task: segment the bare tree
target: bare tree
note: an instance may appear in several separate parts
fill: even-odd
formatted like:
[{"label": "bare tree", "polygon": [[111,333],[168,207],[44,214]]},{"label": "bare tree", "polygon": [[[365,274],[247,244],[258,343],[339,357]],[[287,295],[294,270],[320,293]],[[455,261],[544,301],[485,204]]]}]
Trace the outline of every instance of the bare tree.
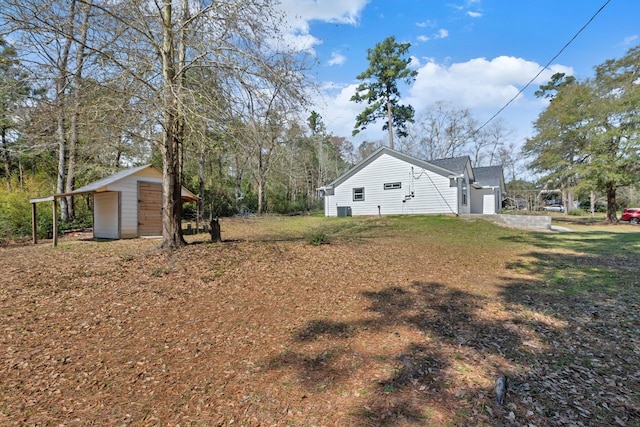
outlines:
[{"label": "bare tree", "polygon": [[492,166],[500,163],[500,153],[503,147],[508,143],[514,131],[510,130],[501,119],[496,119],[483,129],[475,132],[469,148],[471,153],[470,156],[472,160],[473,166]]},{"label": "bare tree", "polygon": [[[55,29],[63,41],[82,45],[86,51],[96,56],[100,68],[91,76],[100,81],[132,80],[137,83],[134,103],[154,117],[157,131],[152,142],[157,144],[163,159],[163,236],[161,247],[174,248],[184,245],[181,228],[181,196],[183,151],[186,138],[191,127],[198,122],[191,119],[202,114],[198,108],[200,97],[188,86],[189,77],[195,70],[206,68],[215,70],[237,88],[240,80],[253,82],[271,82],[271,87],[285,88],[292,80],[296,88],[301,88],[300,53],[283,47],[287,45],[281,39],[283,29],[275,0],[213,0],[205,2],[194,0],[159,0],[144,2],[133,0],[109,2],[95,0],[72,0],[72,6],[80,3],[91,8],[92,24],[85,41],[80,38],[70,24],[59,26],[60,21],[43,23],[38,12],[39,2],[32,0],[8,0],[10,4],[7,14],[19,16],[19,22],[27,22],[35,16],[40,25]],[[56,68],[60,70],[57,88],[61,94],[68,81],[68,64],[64,61]],[[65,123],[60,120],[60,152],[67,148],[62,137]],[[50,2],[58,9],[67,3],[60,0]],[[70,52],[63,47],[61,57],[68,60]],[[61,97],[57,110],[64,111],[64,97]],[[31,27],[20,28],[30,37]],[[44,41],[39,38],[34,40],[34,45]]]},{"label": "bare tree", "polygon": [[265,193],[267,177],[270,170],[272,157],[282,141],[282,136],[286,126],[286,113],[279,102],[279,87],[270,93],[255,97],[249,91],[249,114],[246,126],[250,152],[255,163],[253,173],[257,185],[258,201],[258,215],[262,214],[264,210]]},{"label": "bare tree", "polygon": [[6,181],[7,191],[11,192],[12,188],[11,183],[11,153],[9,141],[16,139],[10,134],[15,134],[15,129],[17,126],[17,113],[30,91],[26,81],[26,72],[22,69],[18,57],[18,53],[14,47],[9,45],[0,37],[0,145],[2,152],[3,167]]},{"label": "bare tree", "polygon": [[[24,61],[31,71],[34,86],[45,87],[49,81],[51,89],[44,95],[52,102],[51,119],[55,124],[55,135],[57,158],[57,169],[56,192],[61,193],[71,191],[75,185],[77,144],[80,139],[80,110],[82,94],[82,74],[87,52],[84,47],[90,28],[91,7],[80,0],[53,0],[45,2],[34,0],[5,0],[0,13],[0,18],[6,27],[19,42],[25,54]],[[61,198],[61,220],[66,221],[72,219],[74,215],[71,198]]]},{"label": "bare tree", "polygon": [[264,40],[278,40],[279,24],[272,0],[220,0],[199,4],[183,0],[175,9],[172,0],[163,0],[160,8],[132,0],[116,6],[100,6],[115,19],[118,25],[114,35],[122,31],[126,35],[118,38],[121,55],[114,55],[109,59],[121,68],[146,82],[153,97],[148,99],[159,115],[159,122],[162,127],[162,139],[160,144],[163,160],[163,247],[174,248],[184,244],[181,229],[181,191],[182,155],[190,117],[198,115],[198,94],[191,91],[187,84],[189,74],[200,68],[214,68],[231,86],[240,87],[239,82],[255,81],[270,82],[277,87],[284,87],[301,76],[296,71],[295,52],[278,50],[275,42],[267,46]]},{"label": "bare tree", "polygon": [[474,130],[477,124],[468,109],[456,109],[451,105],[441,101],[435,104],[419,117],[408,128],[408,147],[412,150],[414,155],[426,160],[454,157],[466,154],[474,137]]},{"label": "bare tree", "polygon": [[[77,151],[79,139],[79,124],[82,94],[82,76],[86,54],[85,47],[89,25],[90,14],[91,8],[86,4],[82,4],[80,10],[81,21],[79,31],[79,39],[75,54],[75,70],[72,77],[73,85],[71,116],[69,125],[67,146],[68,155],[65,192],[72,192],[75,188],[77,161]],[[75,214],[73,197],[66,197],[66,215],[67,219],[75,219]]]}]

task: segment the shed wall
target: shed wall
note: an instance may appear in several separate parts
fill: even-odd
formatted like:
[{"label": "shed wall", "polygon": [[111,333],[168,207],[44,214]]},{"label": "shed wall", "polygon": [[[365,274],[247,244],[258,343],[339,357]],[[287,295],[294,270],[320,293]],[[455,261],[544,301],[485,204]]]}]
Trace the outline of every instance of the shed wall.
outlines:
[{"label": "shed wall", "polygon": [[133,238],[138,237],[138,181],[141,180],[148,182],[162,183],[162,175],[154,169],[145,169],[134,175],[127,177],[108,186],[110,190],[121,191],[121,208],[120,213],[121,223],[120,238]]},{"label": "shed wall", "polygon": [[104,192],[94,194],[94,220],[93,233],[95,238],[115,239],[119,238],[119,192]]}]

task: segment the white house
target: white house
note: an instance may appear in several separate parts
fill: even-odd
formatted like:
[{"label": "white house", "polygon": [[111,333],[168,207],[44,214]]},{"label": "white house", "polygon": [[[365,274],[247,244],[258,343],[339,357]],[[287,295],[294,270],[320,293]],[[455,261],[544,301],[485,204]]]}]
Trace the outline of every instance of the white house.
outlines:
[{"label": "white house", "polygon": [[[56,200],[62,197],[85,194],[93,194],[93,234],[95,238],[115,239],[162,235],[162,172],[153,165],[145,165],[139,167],[123,170],[117,173],[67,193],[56,194],[50,197],[31,199],[34,224],[34,242],[36,241],[35,218],[35,203],[43,201],[53,201],[55,213]],[[182,201],[196,201],[200,198],[182,186],[181,195]],[[54,219],[54,230],[56,223]]]},{"label": "white house", "polygon": [[473,168],[468,156],[426,162],[385,147],[381,147],[365,159],[334,181],[319,189],[324,195],[325,216],[341,216],[405,214],[468,214],[472,213],[497,214],[501,212],[501,201],[505,190],[502,166]]}]

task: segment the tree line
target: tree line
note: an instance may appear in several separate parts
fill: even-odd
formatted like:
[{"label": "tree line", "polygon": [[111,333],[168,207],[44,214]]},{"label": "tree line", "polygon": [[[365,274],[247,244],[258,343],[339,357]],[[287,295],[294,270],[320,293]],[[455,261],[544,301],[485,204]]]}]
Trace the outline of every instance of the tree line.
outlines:
[{"label": "tree line", "polygon": [[[2,34],[0,79],[3,175],[6,184],[5,203],[15,208],[15,190],[26,189],[30,196],[68,192],[122,168],[151,162],[163,170],[164,247],[175,247],[185,244],[181,234],[182,206],[179,195],[183,183],[201,197],[199,211],[212,218],[248,210],[261,214],[267,212],[298,212],[321,206],[316,189],[341,175],[379,143],[365,143],[356,150],[347,138],[328,133],[322,117],[308,104],[313,84],[308,78],[312,57],[287,45],[280,14],[271,0],[193,2],[189,0],[127,1],[111,3],[85,0],[46,1],[36,0],[7,0],[0,14]],[[91,199],[64,197],[60,199],[60,220],[70,226],[90,219]],[[393,101],[386,104],[385,117],[397,106],[409,112],[414,111]],[[23,220],[20,226],[3,226],[8,232],[25,231],[29,224]],[[394,122],[393,128],[405,129],[404,120]],[[392,39],[385,44],[392,49],[397,45]]]},{"label": "tree line", "polygon": [[[28,205],[18,194],[37,195],[68,192],[125,167],[152,162],[163,171],[163,246],[171,248],[184,244],[180,227],[184,213],[179,194],[183,184],[201,196],[199,211],[212,218],[244,211],[289,213],[312,209],[321,205],[316,189],[336,178],[383,143],[370,140],[355,148],[348,138],[328,133],[325,122],[310,103],[315,86],[308,76],[314,58],[287,43],[285,20],[274,0],[172,0],[107,2],[86,0],[5,0],[0,11],[0,118],[3,189],[1,195],[0,235],[24,233]],[[615,84],[629,79],[637,62],[637,50],[622,60],[604,64],[595,78],[582,83],[556,76],[539,94],[554,99],[536,123],[538,134],[524,145],[534,171],[564,188],[587,189],[597,192],[630,184],[630,177],[612,181],[594,171],[603,159],[585,156],[586,141],[605,140],[608,135],[629,149],[617,157],[633,173],[632,147],[637,147],[637,116],[620,110],[637,104],[637,80],[623,87]],[[406,57],[410,45],[389,37],[367,52],[371,67],[356,77],[362,81],[351,100],[368,104],[356,120],[354,135],[380,118],[395,149],[426,160],[469,154],[475,166],[505,165],[507,182],[522,182],[521,156],[508,125],[498,120],[480,130],[470,111],[440,101],[416,117],[412,106],[401,104],[397,83],[411,84],[416,75]],[[589,131],[579,135],[576,129],[590,120],[577,118],[565,128],[552,121],[554,114],[561,118],[567,97],[580,95],[587,86],[591,104],[596,99],[609,99],[609,107],[620,92],[629,90],[609,117],[594,117]],[[60,198],[61,221],[68,224],[86,221],[91,211],[91,199]],[[551,151],[564,161],[559,164],[544,148],[554,142],[562,146]],[[626,60],[626,77],[616,77]],[[588,110],[571,109],[576,115]],[[627,132],[614,135],[612,129]]]},{"label": "tree line", "polygon": [[[282,25],[283,18],[271,0],[172,1],[136,2],[6,0],[0,13],[2,34],[0,79],[3,173],[8,193],[25,183],[25,175],[47,177],[54,181],[47,192],[65,193],[123,167],[152,162],[163,171],[164,246],[175,247],[185,244],[181,234],[182,207],[179,196],[182,183],[196,189],[201,198],[201,211],[217,217],[246,206],[259,212],[308,209],[316,202],[315,187],[343,172],[347,166],[345,159],[351,149],[346,140],[329,135],[317,113],[305,125],[303,117],[312,84],[306,76],[311,62],[307,53],[288,47]],[[61,221],[71,222],[79,216],[73,197],[61,198]]]}]

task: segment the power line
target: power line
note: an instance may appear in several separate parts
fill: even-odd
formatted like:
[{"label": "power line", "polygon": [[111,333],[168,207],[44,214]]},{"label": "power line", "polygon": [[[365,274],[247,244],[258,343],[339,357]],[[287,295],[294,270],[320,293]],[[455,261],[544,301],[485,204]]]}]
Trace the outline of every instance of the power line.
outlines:
[{"label": "power line", "polygon": [[472,134],[476,134],[486,126],[500,114],[532,84],[551,64],[578,36],[596,17],[610,2],[612,0],[607,0],[591,17],[575,34],[546,64],[528,83],[519,90],[517,94],[513,97],[492,116],[477,129]]}]

